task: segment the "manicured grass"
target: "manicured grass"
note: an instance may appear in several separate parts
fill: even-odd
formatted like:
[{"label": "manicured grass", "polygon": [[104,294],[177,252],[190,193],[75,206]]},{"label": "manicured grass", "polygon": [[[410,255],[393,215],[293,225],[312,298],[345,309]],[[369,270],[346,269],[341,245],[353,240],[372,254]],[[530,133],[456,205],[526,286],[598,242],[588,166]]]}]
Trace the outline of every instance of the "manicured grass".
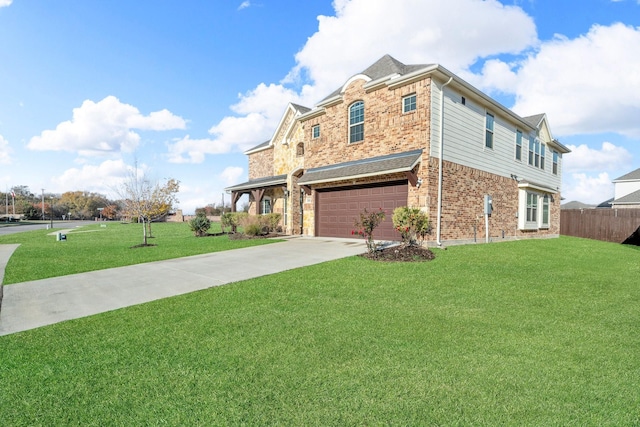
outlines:
[{"label": "manicured grass", "polygon": [[573,238],[452,247],[429,263],[387,264],[354,257],[146,304],[0,338],[0,425],[420,425],[615,426],[640,424],[640,252],[638,248]]},{"label": "manicured grass", "polygon": [[[0,236],[0,244],[9,243],[17,243],[21,244],[11,257],[5,271],[4,283],[7,284],[109,268],[200,254],[270,243],[274,241],[265,239],[241,240],[231,240],[226,236],[195,238],[186,223],[152,223],[153,238],[148,239],[148,243],[156,246],[137,248],[130,248],[143,242],[142,224],[123,224],[115,222],[109,222],[83,226],[67,234],[67,241],[56,241],[56,235],[48,235],[61,229],[33,231]],[[219,224],[215,223],[209,233],[220,232]]]}]

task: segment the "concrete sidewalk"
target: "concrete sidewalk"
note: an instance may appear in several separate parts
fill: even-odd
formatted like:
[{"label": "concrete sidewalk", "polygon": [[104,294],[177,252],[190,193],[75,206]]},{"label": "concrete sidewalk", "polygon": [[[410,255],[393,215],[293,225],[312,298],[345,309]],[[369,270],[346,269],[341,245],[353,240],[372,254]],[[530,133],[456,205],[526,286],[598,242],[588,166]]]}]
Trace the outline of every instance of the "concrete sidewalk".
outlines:
[{"label": "concrete sidewalk", "polygon": [[366,249],[363,240],[302,237],[294,237],[278,243],[117,268],[21,283],[4,286],[4,297],[0,314],[0,335],[6,335],[68,320],[78,318],[238,281],[257,277],[363,253]]}]

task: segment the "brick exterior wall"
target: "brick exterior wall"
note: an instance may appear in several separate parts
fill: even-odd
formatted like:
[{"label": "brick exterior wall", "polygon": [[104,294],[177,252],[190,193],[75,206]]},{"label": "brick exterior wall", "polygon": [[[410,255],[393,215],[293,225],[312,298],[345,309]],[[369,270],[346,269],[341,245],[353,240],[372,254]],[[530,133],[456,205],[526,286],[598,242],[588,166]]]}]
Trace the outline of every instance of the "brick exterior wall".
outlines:
[{"label": "brick exterior wall", "polygon": [[[365,80],[356,80],[348,87],[343,95],[343,102],[326,108],[326,113],[304,122],[305,168],[311,168],[343,162],[363,159],[417,149],[424,149],[427,154],[429,150],[431,78],[422,80],[394,90],[385,88],[368,93],[363,88]],[[365,104],[365,126],[364,141],[349,145],[349,107],[358,100],[363,100]],[[417,110],[409,113],[402,114],[402,96],[416,93]],[[313,140],[310,129],[315,125],[320,125],[321,137]]]},{"label": "brick exterior wall", "polygon": [[[399,173],[313,185],[312,193],[303,195],[303,219],[300,225],[300,187],[296,184],[300,173],[307,169],[418,149],[423,149],[421,162],[414,171],[423,184],[419,187],[409,185],[408,206],[417,207],[428,213],[434,231],[428,240],[432,245],[436,238],[438,183],[438,158],[429,158],[431,111],[431,79],[427,78],[390,90],[386,87],[366,93],[363,79],[356,79],[347,87],[340,102],[325,108],[325,112],[296,122],[287,139],[288,144],[281,144],[288,137],[284,133],[295,116],[290,109],[274,139],[274,146],[270,149],[249,155],[249,179],[267,176],[288,174],[287,187],[290,193],[287,203],[289,220],[284,228],[288,234],[299,234],[301,226],[305,235],[315,235],[315,189],[402,180],[407,178],[405,173]],[[443,171],[444,183],[441,237],[444,243],[469,242],[475,241],[484,242],[486,234],[483,207],[484,194],[492,195],[494,209],[489,222],[489,235],[492,241],[530,237],[559,236],[560,212],[560,194],[554,194],[550,204],[550,229],[544,230],[522,231],[518,229],[519,201],[518,183],[514,180],[472,168],[445,161]],[[365,102],[365,130],[363,141],[349,145],[349,107],[359,99]],[[272,197],[274,212],[284,213],[284,193],[279,189],[264,192]],[[412,94],[416,95],[417,107],[414,112],[402,113],[402,98]],[[320,138],[312,138],[312,128],[320,124]],[[300,156],[296,149],[299,143],[304,143],[304,155]],[[255,203],[251,203],[250,212],[255,213]]]},{"label": "brick exterior wall", "polygon": [[265,177],[273,176],[273,161],[274,151],[272,147],[267,149],[254,153],[248,155],[249,171],[249,180]]},{"label": "brick exterior wall", "polygon": [[[528,231],[518,230],[519,202],[518,181],[454,163],[443,161],[443,202],[441,222],[441,240],[450,242],[461,241],[473,241],[475,228],[475,239],[479,242],[485,242],[486,232],[484,213],[484,194],[492,195],[493,202],[493,211],[489,219],[489,236],[491,241],[498,241],[508,239],[559,235],[560,213],[560,194],[555,194],[550,205],[550,228]],[[431,178],[428,183],[433,202],[428,209],[434,231],[428,240],[433,244],[436,239],[435,229],[437,217],[438,173],[438,158],[431,158],[428,163]]]}]

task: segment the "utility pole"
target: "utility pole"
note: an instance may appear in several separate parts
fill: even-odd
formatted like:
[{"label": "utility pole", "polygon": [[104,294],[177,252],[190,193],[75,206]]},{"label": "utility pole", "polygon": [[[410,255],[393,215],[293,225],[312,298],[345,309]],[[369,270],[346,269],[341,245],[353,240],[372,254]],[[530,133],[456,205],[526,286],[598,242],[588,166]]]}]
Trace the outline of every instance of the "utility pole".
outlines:
[{"label": "utility pole", "polygon": [[45,218],[45,210],[44,193],[44,188],[42,188],[42,219],[44,222]]}]

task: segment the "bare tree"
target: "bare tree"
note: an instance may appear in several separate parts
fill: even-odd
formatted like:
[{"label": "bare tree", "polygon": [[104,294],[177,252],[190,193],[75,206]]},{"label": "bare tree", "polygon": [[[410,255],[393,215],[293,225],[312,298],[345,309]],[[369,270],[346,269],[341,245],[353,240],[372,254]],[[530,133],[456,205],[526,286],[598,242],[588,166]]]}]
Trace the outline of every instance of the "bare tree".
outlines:
[{"label": "bare tree", "polygon": [[170,178],[163,186],[158,183],[153,183],[141,173],[139,173],[136,162],[135,167],[130,171],[126,180],[117,190],[123,202],[123,214],[131,220],[136,220],[142,223],[143,227],[143,246],[148,245],[148,237],[150,237],[150,222],[165,215],[172,209],[174,204],[178,202],[176,195],[179,190],[179,181]]}]

